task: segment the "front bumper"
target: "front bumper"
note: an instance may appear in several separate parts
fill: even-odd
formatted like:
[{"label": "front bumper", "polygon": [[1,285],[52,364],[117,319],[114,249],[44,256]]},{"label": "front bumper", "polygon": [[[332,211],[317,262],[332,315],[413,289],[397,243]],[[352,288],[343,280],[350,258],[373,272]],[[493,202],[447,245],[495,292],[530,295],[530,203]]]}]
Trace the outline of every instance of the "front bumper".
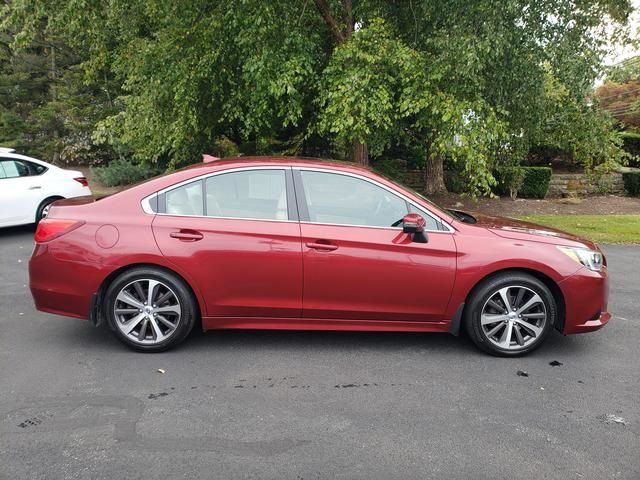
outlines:
[{"label": "front bumper", "polygon": [[604,266],[601,272],[595,272],[583,267],[577,272],[559,283],[565,302],[565,320],[562,332],[566,334],[585,333],[600,329],[611,319],[611,315],[608,311],[609,285],[608,269]]}]

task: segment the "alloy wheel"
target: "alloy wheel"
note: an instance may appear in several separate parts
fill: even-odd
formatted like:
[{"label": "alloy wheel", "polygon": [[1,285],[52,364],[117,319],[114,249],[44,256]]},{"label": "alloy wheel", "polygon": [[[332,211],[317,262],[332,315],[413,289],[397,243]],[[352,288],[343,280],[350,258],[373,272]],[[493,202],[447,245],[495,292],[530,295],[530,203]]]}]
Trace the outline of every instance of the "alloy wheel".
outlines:
[{"label": "alloy wheel", "polygon": [[481,326],[485,336],[494,346],[507,350],[519,350],[529,346],[540,338],[544,331],[548,316],[546,307],[540,295],[530,288],[523,286],[508,286],[499,289],[489,296],[482,309],[481,318]]},{"label": "alloy wheel", "polygon": [[118,294],[114,306],[114,314],[117,328],[129,339],[137,344],[150,345],[158,344],[171,336],[176,330],[181,319],[181,307],[179,299],[170,287],[155,279],[144,278],[133,281],[122,288]]}]

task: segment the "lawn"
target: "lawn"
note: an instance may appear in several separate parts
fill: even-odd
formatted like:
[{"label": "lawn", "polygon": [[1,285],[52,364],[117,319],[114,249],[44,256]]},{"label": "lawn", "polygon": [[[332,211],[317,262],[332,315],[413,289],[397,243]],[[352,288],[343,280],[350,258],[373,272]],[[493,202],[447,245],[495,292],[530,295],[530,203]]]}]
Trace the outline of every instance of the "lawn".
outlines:
[{"label": "lawn", "polygon": [[522,219],[543,225],[549,226],[572,233],[599,243],[640,243],[640,215],[533,215],[521,217]]}]

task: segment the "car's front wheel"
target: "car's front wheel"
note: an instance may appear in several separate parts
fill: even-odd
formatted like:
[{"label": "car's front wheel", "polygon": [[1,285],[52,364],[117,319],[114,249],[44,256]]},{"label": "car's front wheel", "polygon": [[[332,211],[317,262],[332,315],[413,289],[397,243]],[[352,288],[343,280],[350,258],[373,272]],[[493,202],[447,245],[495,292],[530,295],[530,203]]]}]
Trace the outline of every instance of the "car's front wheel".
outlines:
[{"label": "car's front wheel", "polygon": [[475,289],[465,309],[465,324],[470,337],[479,348],[491,354],[503,356],[517,356],[530,352],[541,345],[555,324],[558,313],[555,298],[546,285],[534,276],[524,273],[515,272],[499,274],[486,280]]},{"label": "car's front wheel", "polygon": [[192,294],[182,279],[171,273],[157,268],[136,268],[120,274],[110,285],[105,293],[103,308],[104,314],[118,339],[133,349],[146,352],[156,352],[166,350],[180,343],[191,332],[197,316],[197,306]]}]

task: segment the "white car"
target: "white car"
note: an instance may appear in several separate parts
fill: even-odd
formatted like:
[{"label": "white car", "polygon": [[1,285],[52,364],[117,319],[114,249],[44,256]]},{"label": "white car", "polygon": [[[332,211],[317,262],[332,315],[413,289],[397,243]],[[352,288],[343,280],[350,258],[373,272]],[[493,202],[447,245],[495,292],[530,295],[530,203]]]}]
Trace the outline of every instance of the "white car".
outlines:
[{"label": "white car", "polygon": [[0,148],[0,227],[37,223],[45,216],[51,203],[59,199],[91,195],[87,180],[81,171],[66,170],[36,159],[15,153],[14,149]]}]

